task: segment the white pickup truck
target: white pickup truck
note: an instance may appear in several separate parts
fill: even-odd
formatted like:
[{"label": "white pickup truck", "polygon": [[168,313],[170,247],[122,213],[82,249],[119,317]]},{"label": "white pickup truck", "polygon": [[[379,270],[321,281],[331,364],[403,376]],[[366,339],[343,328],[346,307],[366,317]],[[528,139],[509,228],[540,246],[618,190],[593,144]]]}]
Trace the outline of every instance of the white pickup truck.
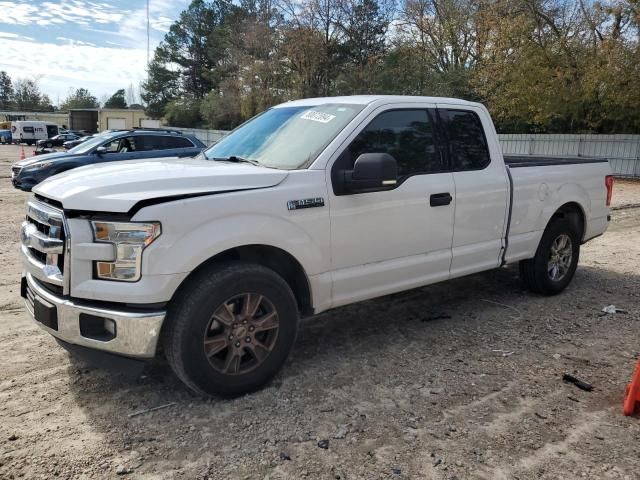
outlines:
[{"label": "white pickup truck", "polygon": [[120,358],[149,359],[162,349],[177,376],[198,393],[236,394],[257,389],[279,371],[294,344],[299,318],[348,304],[519,262],[522,280],[532,291],[549,296],[561,292],[574,276],[581,244],[606,231],[613,181],[606,161],[587,159],[504,158],[490,117],[483,105],[455,99],[393,96],[355,96],[298,100],[279,105],[245,123],[196,158],[122,162],[80,168],[48,179],[35,188],[21,232],[24,273],[21,292],[34,319],[70,351],[114,360]]}]

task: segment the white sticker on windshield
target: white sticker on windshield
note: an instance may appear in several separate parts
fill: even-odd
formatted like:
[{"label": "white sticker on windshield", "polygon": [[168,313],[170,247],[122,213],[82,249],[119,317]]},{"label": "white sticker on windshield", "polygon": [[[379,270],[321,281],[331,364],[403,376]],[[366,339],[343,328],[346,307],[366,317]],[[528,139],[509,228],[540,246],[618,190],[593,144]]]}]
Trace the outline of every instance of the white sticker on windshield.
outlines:
[{"label": "white sticker on windshield", "polygon": [[333,120],[337,116],[317,111],[307,111],[299,118],[303,119],[310,120],[322,123],[328,123]]}]

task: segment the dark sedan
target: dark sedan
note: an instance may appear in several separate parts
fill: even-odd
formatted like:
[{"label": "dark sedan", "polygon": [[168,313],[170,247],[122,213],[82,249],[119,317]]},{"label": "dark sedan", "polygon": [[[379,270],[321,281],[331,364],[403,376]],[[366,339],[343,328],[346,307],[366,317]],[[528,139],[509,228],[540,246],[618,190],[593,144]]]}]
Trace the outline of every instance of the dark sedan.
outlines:
[{"label": "dark sedan", "polygon": [[50,138],[37,141],[37,147],[44,148],[51,148],[57,146],[62,146],[64,142],[70,141],[72,140],[76,140],[81,137],[74,134],[60,134]]},{"label": "dark sedan", "polygon": [[90,139],[95,138],[96,135],[87,135],[73,140],[65,141],[62,146],[67,150],[69,150]]},{"label": "dark sedan", "polygon": [[74,168],[104,162],[166,157],[192,157],[200,153],[206,146],[196,138],[176,131],[145,129],[132,129],[99,135],[82,143],[66,152],[57,152],[33,157],[14,163],[11,168],[11,174],[14,187],[22,190],[29,191],[36,185],[49,177]]}]

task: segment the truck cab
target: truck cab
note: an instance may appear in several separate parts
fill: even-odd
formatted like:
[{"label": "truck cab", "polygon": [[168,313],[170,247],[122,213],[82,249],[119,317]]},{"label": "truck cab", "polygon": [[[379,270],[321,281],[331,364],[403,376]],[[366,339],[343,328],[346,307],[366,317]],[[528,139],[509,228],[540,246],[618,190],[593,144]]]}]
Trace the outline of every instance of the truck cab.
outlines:
[{"label": "truck cab", "polygon": [[236,394],[257,389],[279,371],[294,343],[299,318],[344,305],[518,262],[524,284],[537,294],[554,295],[566,289],[577,267],[580,245],[606,230],[613,181],[606,162],[581,159],[504,159],[488,111],[480,104],[448,98],[385,96],[358,96],[295,100],[275,107],[247,122],[194,159],[162,159],[104,164],[56,175],[35,187],[21,232],[24,263],[23,295],[36,321],[67,348],[139,359],[155,357],[160,342],[173,370],[194,392]]}]

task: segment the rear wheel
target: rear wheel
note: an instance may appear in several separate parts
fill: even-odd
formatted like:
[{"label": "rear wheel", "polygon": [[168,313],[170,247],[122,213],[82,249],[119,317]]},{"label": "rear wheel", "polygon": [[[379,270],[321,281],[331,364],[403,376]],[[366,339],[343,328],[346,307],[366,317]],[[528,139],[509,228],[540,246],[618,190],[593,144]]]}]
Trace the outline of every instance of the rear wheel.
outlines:
[{"label": "rear wheel", "polygon": [[297,305],[292,292],[287,283],[274,271],[259,265],[244,263],[232,263],[221,265],[200,273],[188,281],[172,301],[168,312],[163,338],[165,353],[173,370],[184,383],[197,393],[235,395],[255,390],[267,382],[278,372],[285,361],[294,343],[297,331],[298,319]]},{"label": "rear wheel", "polygon": [[556,295],[565,289],[572,279],[578,264],[580,247],[580,238],[574,224],[565,218],[555,218],[548,225],[542,237],[534,258],[520,261],[520,276],[523,283],[529,290],[546,295]]}]

